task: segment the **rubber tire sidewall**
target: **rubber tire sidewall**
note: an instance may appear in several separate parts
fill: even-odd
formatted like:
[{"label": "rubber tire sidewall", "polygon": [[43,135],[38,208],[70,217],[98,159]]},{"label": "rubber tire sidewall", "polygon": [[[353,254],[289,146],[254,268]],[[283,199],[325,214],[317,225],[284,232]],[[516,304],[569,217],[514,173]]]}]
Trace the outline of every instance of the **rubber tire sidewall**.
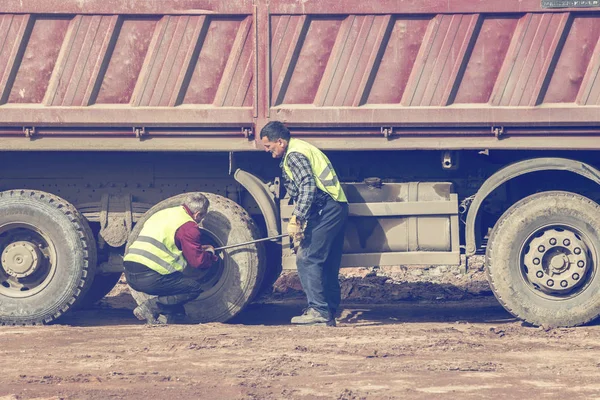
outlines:
[{"label": "rubber tire sidewall", "polygon": [[56,263],[54,275],[46,287],[40,292],[29,297],[13,298],[0,294],[0,320],[4,324],[28,324],[49,323],[74,306],[78,297],[82,295],[93,275],[88,270],[90,263],[86,233],[81,218],[72,205],[53,195],[42,192],[21,190],[23,191],[9,191],[0,193],[0,225],[13,222],[23,222],[33,226],[44,233],[53,243],[56,251]]},{"label": "rubber tire sidewall", "polygon": [[102,299],[116,286],[120,279],[122,274],[120,271],[115,273],[96,274],[90,288],[84,296],[81,302],[81,308],[89,308]]},{"label": "rubber tire sidewall", "polygon": [[[514,204],[498,221],[490,236],[486,253],[486,273],[491,287],[497,299],[513,315],[537,326],[556,327],[570,327],[584,324],[596,318],[600,313],[600,274],[598,270],[600,259],[600,207],[595,202],[582,196],[566,192],[554,191],[539,193],[528,197]],[[552,300],[538,295],[525,281],[521,271],[520,251],[523,244],[532,233],[547,224],[573,226],[585,235],[591,252],[595,254],[596,264],[583,290],[573,297],[560,300]]]},{"label": "rubber tire sidewall", "polygon": [[[240,312],[257,294],[263,279],[265,267],[264,262],[265,257],[263,245],[259,243],[235,248],[223,253],[227,260],[226,269],[226,277],[218,286],[218,290],[210,290],[185,305],[186,312],[191,321],[199,323],[214,322],[224,322],[232,318]],[[207,215],[201,223],[201,227],[208,230],[218,238],[222,245],[235,244],[253,240],[258,238],[258,229],[246,211],[233,201],[218,195],[207,193],[201,193],[209,199],[210,203]],[[133,243],[141,231],[144,223],[155,213],[164,209],[181,205],[189,193],[184,193],[162,201],[147,211],[137,223],[129,236],[127,248]],[[130,288],[132,295],[138,304],[153,297]]]}]

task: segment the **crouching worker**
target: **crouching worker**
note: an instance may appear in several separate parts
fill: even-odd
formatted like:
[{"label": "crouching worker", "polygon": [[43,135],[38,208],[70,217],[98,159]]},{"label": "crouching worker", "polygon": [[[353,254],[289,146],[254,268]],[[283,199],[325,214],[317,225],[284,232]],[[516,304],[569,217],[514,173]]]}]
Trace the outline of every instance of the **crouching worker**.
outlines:
[{"label": "crouching worker", "polygon": [[162,210],[151,216],[145,223],[139,235],[129,248],[124,258],[125,276],[130,287],[137,291],[156,296],[138,306],[133,312],[137,318],[151,324],[164,324],[174,322],[176,317],[185,318],[184,304],[197,298],[203,290],[197,281],[182,274],[187,265],[196,268],[209,268],[217,258],[213,246],[201,244],[201,232],[198,225],[205,216],[209,206],[209,200],[202,194],[194,193],[186,197],[182,205]]}]

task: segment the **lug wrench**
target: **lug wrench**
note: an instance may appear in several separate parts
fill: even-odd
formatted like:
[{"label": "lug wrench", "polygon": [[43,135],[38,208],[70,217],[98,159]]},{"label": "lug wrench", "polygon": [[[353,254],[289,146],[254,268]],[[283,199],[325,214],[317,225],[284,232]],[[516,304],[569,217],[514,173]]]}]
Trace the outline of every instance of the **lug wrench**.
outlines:
[{"label": "lug wrench", "polygon": [[283,234],[281,235],[264,238],[254,240],[241,243],[235,244],[219,247],[214,249],[215,251],[216,252],[242,246],[261,242],[275,240],[288,236],[287,234]]}]

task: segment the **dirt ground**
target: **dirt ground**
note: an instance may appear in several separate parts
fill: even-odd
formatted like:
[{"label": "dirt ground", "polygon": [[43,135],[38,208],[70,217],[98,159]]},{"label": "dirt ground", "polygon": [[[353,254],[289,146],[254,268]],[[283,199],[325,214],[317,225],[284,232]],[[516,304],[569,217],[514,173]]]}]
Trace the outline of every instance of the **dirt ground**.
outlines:
[{"label": "dirt ground", "polygon": [[[392,289],[393,279],[380,276],[380,271],[356,270],[344,280],[345,306],[337,328],[289,326],[289,319],[302,310],[303,302],[292,286],[276,285],[275,293],[250,306],[232,322],[225,324],[144,326],[131,313],[134,304],[124,285],[120,285],[95,308],[71,313],[54,325],[37,327],[0,327],[0,400],[27,399],[375,399],[468,399],[472,398],[543,399],[600,399],[600,325],[594,325],[570,329],[545,330],[524,325],[507,314],[483,286],[464,287],[459,284],[465,277],[460,275],[426,282],[405,282]],[[387,298],[381,295],[369,303],[376,284],[391,291],[389,304],[379,304]],[[433,294],[422,299],[416,294],[428,290]]]}]

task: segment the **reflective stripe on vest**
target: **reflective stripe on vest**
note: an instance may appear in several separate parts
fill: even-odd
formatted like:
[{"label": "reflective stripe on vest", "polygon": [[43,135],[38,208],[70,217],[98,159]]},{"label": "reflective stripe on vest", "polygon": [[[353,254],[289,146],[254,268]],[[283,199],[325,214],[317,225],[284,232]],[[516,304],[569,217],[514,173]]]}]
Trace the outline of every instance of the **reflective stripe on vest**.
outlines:
[{"label": "reflective stripe on vest", "polygon": [[180,206],[159,211],[150,217],[145,223],[138,237],[129,248],[124,258],[124,261],[136,262],[144,265],[153,270],[164,275],[183,270],[188,266],[182,251],[178,249],[175,243],[175,234],[178,228],[185,223],[195,220]]},{"label": "reflective stripe on vest", "polygon": [[[335,186],[340,182],[335,174],[336,173],[332,173],[332,169],[330,168],[330,164],[328,164],[323,171],[319,176],[319,179],[324,186]],[[333,175],[331,179],[327,181],[327,178],[331,175]]]},{"label": "reflective stripe on vest", "polygon": [[287,158],[290,153],[297,152],[307,157],[310,163],[312,171],[317,187],[331,196],[335,200],[339,202],[347,202],[347,199],[335,171],[326,155],[320,150],[314,146],[304,141],[290,137],[284,161],[284,169],[288,177],[293,181],[293,177],[290,169],[287,163]]}]

